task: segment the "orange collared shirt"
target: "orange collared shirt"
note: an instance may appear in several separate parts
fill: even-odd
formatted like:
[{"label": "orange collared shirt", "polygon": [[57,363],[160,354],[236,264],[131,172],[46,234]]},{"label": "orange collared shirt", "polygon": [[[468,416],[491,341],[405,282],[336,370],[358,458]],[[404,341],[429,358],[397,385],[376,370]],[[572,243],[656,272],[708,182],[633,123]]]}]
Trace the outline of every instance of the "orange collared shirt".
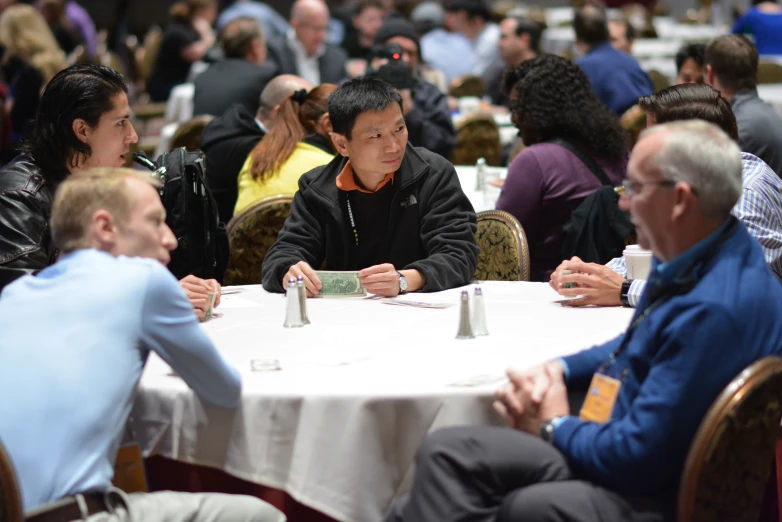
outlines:
[{"label": "orange collared shirt", "polygon": [[363,193],[371,194],[377,192],[387,184],[394,182],[395,173],[393,172],[387,174],[374,191],[369,190],[359,187],[355,180],[355,175],[349,160],[348,160],[344,168],[338,175],[336,179],[336,184],[339,189],[345,191],[350,191],[357,190]]}]

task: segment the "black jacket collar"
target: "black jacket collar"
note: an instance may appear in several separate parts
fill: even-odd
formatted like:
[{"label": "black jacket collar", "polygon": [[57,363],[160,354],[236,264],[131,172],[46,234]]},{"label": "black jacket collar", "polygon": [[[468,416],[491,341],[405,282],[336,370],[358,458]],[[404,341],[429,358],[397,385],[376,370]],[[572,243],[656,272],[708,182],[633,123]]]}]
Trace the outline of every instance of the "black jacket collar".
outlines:
[{"label": "black jacket collar", "polygon": [[[338,155],[321,170],[305,176],[303,184],[320,198],[326,200],[336,208],[339,202],[339,190],[336,185],[336,178],[343,169],[349,158]],[[418,153],[412,145],[408,142],[402,164],[395,173],[393,188],[393,198],[403,189],[419,180],[425,173],[430,166]]]},{"label": "black jacket collar", "polygon": [[303,142],[333,155],[334,154],[334,150],[329,140],[318,134],[314,134],[307,136],[302,140]]}]

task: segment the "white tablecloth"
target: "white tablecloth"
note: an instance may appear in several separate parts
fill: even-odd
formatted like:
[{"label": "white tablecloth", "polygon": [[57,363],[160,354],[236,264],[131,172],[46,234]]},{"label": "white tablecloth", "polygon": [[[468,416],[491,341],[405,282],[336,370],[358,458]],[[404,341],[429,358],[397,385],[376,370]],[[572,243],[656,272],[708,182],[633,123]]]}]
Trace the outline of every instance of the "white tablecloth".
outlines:
[{"label": "white tablecloth", "polygon": [[[723,27],[719,28],[707,25],[692,25],[673,23],[666,19],[661,20],[656,18],[654,22],[659,38],[653,39],[637,39],[634,43],[632,53],[638,60],[654,58],[674,57],[679,48],[687,41],[706,41],[726,33],[728,28]],[[544,52],[559,53],[572,48],[575,38],[573,27],[558,27],[550,25],[543,33],[541,43]]]},{"label": "white tablecloth", "polygon": [[682,24],[669,17],[655,17],[653,21],[654,26],[659,38],[666,40],[697,41],[706,41],[727,33],[729,28],[725,26],[716,27],[712,25],[699,24],[695,25],[689,24]]},{"label": "white tablecloth", "polygon": [[782,115],[782,84],[761,84],[757,86],[759,97],[773,107],[778,114]]},{"label": "white tablecloth", "polygon": [[[502,189],[488,185],[479,189],[476,181],[476,167],[468,165],[457,165],[455,167],[463,191],[470,201],[475,211],[477,212],[494,209],[501,190]],[[507,168],[503,167],[486,166],[486,176],[487,180],[499,178],[504,179],[507,173]]]},{"label": "white tablecloth", "polygon": [[670,58],[672,61],[679,48],[683,45],[683,41],[679,39],[672,40],[650,39],[636,39],[633,44],[632,49],[633,56],[638,60],[653,58]]},{"label": "white tablecloth", "polygon": [[[474,387],[454,387],[447,384],[483,373],[500,377],[508,366],[527,367],[612,338],[626,328],[633,310],[621,308],[569,309],[554,303],[558,295],[544,283],[483,283],[490,336],[469,340],[456,340],[458,306],[442,310],[392,306],[368,299],[307,300],[311,325],[297,329],[284,329],[285,298],[266,293],[259,287],[244,287],[241,294],[223,296],[222,315],[203,326],[222,354],[241,371],[244,385],[241,406],[233,411],[202,404],[156,355],[150,358],[139,386],[133,426],[145,455],[160,454],[177,460],[215,467],[257,484],[283,489],[301,502],[344,522],[378,521],[392,499],[407,487],[415,452],[428,432],[440,427],[457,424],[491,424],[499,422],[490,409],[491,396],[501,381]],[[283,370],[275,372],[251,372],[251,359],[278,358]],[[436,294],[410,295],[410,299],[457,303],[459,289]]]},{"label": "white tablecloth", "polygon": [[194,110],[193,106],[194,92],[194,84],[190,83],[186,83],[175,86],[172,90],[167,103],[165,114],[165,122],[182,124],[192,119]]}]

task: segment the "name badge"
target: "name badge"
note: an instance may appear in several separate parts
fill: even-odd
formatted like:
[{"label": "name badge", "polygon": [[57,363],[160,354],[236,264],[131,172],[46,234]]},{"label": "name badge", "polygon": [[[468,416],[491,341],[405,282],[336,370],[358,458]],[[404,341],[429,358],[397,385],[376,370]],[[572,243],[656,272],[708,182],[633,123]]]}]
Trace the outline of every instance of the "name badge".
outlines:
[{"label": "name badge", "polygon": [[595,373],[592,380],[579,416],[583,420],[602,424],[610,420],[613,409],[620,389],[622,384],[620,380],[608,376],[602,373]]}]

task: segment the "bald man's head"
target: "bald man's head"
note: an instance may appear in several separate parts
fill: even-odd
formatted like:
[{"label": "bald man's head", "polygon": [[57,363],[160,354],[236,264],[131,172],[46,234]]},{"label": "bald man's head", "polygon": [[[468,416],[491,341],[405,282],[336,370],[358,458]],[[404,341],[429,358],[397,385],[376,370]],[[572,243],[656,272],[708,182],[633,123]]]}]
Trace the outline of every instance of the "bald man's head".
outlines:
[{"label": "bald man's head", "polygon": [[330,19],[329,11],[326,3],[322,0],[297,0],[293,5],[291,11],[291,25],[295,31],[296,37],[310,56],[315,55],[324,43],[326,38]]},{"label": "bald man's head", "polygon": [[258,118],[268,127],[275,117],[278,109],[283,100],[296,91],[303,89],[308,91],[312,89],[313,85],[304,79],[294,75],[280,75],[271,80],[266,86],[261,93],[258,114]]}]

